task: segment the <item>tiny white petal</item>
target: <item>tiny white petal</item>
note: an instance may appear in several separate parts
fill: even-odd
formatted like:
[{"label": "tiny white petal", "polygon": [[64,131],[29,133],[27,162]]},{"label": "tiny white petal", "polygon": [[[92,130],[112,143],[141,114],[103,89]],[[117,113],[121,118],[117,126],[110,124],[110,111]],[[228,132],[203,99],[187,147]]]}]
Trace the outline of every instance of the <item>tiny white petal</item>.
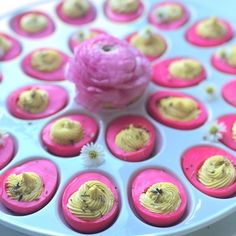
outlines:
[{"label": "tiny white petal", "polygon": [[218,139],[216,140],[222,139],[223,136],[222,133],[218,133],[214,136]]},{"label": "tiny white petal", "polygon": [[226,126],[224,122],[220,122],[219,125],[219,131],[222,132],[226,132],[227,130]]},{"label": "tiny white petal", "polygon": [[216,86],[214,84],[210,84],[208,85],[204,88],[204,92],[207,100],[209,101],[213,101],[213,100],[217,99],[218,95],[218,92]]},{"label": "tiny white petal", "polygon": [[204,137],[204,139],[209,141],[212,142],[217,142],[221,139],[222,139],[224,131],[225,133],[226,131],[226,124],[225,126],[224,122],[218,122],[216,121],[212,123],[208,128],[208,132]]},{"label": "tiny white petal", "polygon": [[217,139],[216,139],[215,135],[210,135],[210,137],[209,141],[214,142],[216,142]]}]

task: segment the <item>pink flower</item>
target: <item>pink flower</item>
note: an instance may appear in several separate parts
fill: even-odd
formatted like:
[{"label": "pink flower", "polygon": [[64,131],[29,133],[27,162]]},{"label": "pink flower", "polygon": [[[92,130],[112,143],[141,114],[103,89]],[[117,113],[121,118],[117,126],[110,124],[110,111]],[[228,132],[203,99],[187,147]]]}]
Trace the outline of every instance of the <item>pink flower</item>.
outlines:
[{"label": "pink flower", "polygon": [[132,102],[142,95],[150,80],[151,76],[151,67],[148,60],[136,49],[131,46],[126,42],[108,35],[99,35],[97,37],[87,40],[74,49],[74,57],[69,60],[66,71],[66,78],[76,84],[77,94],[76,101],[83,106],[91,110],[96,110],[108,106],[115,108],[122,107]]}]

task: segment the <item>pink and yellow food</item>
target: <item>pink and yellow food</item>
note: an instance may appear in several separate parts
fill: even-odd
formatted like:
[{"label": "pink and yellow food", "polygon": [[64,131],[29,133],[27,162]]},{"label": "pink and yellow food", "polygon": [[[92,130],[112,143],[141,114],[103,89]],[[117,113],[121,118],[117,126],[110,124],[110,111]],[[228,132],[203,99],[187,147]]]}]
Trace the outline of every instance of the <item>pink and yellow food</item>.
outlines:
[{"label": "pink and yellow food", "polygon": [[68,60],[68,56],[64,53],[58,50],[50,48],[39,48],[41,49],[37,49],[30,53],[23,59],[22,64],[22,68],[25,73],[30,76],[39,80],[52,81],[61,81],[65,79],[64,73],[65,67],[66,64]]},{"label": "pink and yellow food", "polygon": [[108,127],[106,133],[106,142],[110,150],[113,154],[115,156],[122,160],[134,162],[141,161],[149,158],[152,154],[154,150],[156,143],[156,131],[153,125],[148,120],[141,116],[133,115],[129,115],[127,116],[123,116],[116,119],[111,122]]},{"label": "pink and yellow food", "polygon": [[20,43],[14,38],[6,34],[0,32],[0,61],[7,61],[13,59],[19,55],[21,53],[22,49]]},{"label": "pink and yellow food", "polygon": [[193,86],[198,84],[204,80],[206,79],[206,71],[202,64],[200,64],[197,60],[189,58],[176,57],[171,59],[166,59],[158,63],[153,65],[153,81],[157,84],[161,86],[163,86],[171,88],[183,88]]},{"label": "pink and yellow food", "polygon": [[96,121],[91,117],[87,115],[81,114],[74,114],[58,118],[52,121],[44,127],[42,132],[41,137],[43,144],[47,150],[49,152],[55,155],[63,157],[69,157],[79,155],[82,147],[87,144],[95,141],[97,137],[99,129]]},{"label": "pink and yellow food", "polygon": [[162,56],[165,52],[167,48],[167,44],[164,38],[156,32],[150,28],[147,28],[140,31],[141,32],[134,33],[128,36],[127,39],[130,44],[136,48],[142,53],[151,61],[155,60]]},{"label": "pink and yellow food", "polygon": [[209,18],[199,21],[189,28],[187,32],[186,33],[186,39],[192,44],[202,47],[208,47],[217,46],[222,44],[230,40],[233,36],[234,35],[233,30],[230,24],[226,21],[222,19],[220,19],[216,17],[211,17],[213,18]]},{"label": "pink and yellow food", "polygon": [[11,168],[5,172],[3,174],[0,179],[0,200],[3,205],[15,213],[21,215],[30,214],[39,210],[45,206],[51,199],[55,193],[58,183],[58,172],[56,167],[51,161],[43,159],[36,159],[24,163],[20,165]]},{"label": "pink and yellow food", "polygon": [[138,214],[143,220],[149,224],[156,226],[170,226],[176,224],[183,216],[186,210],[187,204],[187,195],[185,190],[181,183],[175,178],[168,173],[162,170],[151,168],[142,171],[135,176],[131,184],[132,205]]},{"label": "pink and yellow food", "polygon": [[86,40],[90,39],[97,36],[97,35],[101,34],[105,34],[105,32],[99,29],[92,28],[90,29],[82,29],[78,31],[71,36],[69,40],[69,46],[72,52],[73,52],[76,46],[77,46]]},{"label": "pink and yellow food", "polygon": [[16,150],[14,138],[9,134],[2,134],[0,131],[0,137],[1,141],[0,146],[0,170],[2,169],[11,161],[15,154]]},{"label": "pink and yellow food", "polygon": [[[16,90],[8,97],[7,101],[7,105],[9,110],[12,115],[21,119],[31,120],[43,118],[47,117],[56,113],[64,108],[67,104],[68,100],[68,96],[66,90],[60,86],[52,85],[29,85]],[[55,96],[58,94],[60,96]]]},{"label": "pink and yellow food", "polygon": [[77,89],[77,94],[76,101],[83,106],[91,110],[97,110],[103,108],[121,108],[137,100],[144,92],[151,78],[151,68],[148,60],[136,49],[132,47],[126,42],[108,35],[100,35],[96,37],[85,41],[75,48],[74,57],[69,60],[68,66],[66,72],[66,78],[74,83]]},{"label": "pink and yellow food", "polygon": [[166,2],[159,3],[155,5],[149,14],[149,15],[148,19],[150,23],[161,29],[168,30],[173,30],[179,28],[183,25],[188,21],[190,16],[188,11],[183,4],[175,2],[168,1],[164,1]]},{"label": "pink and yellow food", "polygon": [[178,129],[187,130],[194,129],[204,124],[207,119],[208,115],[207,111],[203,104],[195,98],[189,95],[183,93],[171,91],[160,91],[151,95],[148,101],[147,108],[150,115],[157,121],[167,126]]},{"label": "pink and yellow food", "polygon": [[236,162],[236,158],[226,151],[220,148],[212,146],[199,145],[191,148],[185,151],[182,157],[182,167],[185,174],[189,181],[198,189],[204,193],[210,196],[220,198],[226,198],[235,195],[236,191],[236,168],[235,170]]},{"label": "pink and yellow food", "polygon": [[96,17],[96,10],[92,3],[90,1],[86,0],[62,0],[56,8],[57,15],[58,15],[60,19],[66,23],[74,25],[80,25],[89,23],[93,21]]},{"label": "pink and yellow food", "polygon": [[143,4],[141,0],[106,0],[104,8],[106,16],[111,20],[115,22],[128,22],[136,20],[137,18],[141,16],[144,10],[144,8]]},{"label": "pink and yellow food", "polygon": [[222,48],[219,50],[212,56],[211,61],[214,67],[220,71],[225,73],[232,74],[236,74],[236,45],[232,45],[225,48]]},{"label": "pink and yellow food", "polygon": [[230,115],[225,115],[220,117],[217,119],[219,123],[223,122],[226,127],[226,132],[222,132],[222,137],[219,141],[226,145],[228,147],[236,151],[236,115],[234,114],[228,114]]},{"label": "pink and yellow food", "polygon": [[233,106],[234,107],[236,107],[236,92],[235,94],[236,88],[236,80],[232,80],[234,81],[231,81],[225,84],[222,89],[222,95],[226,102]]},{"label": "pink and yellow food", "polygon": [[109,178],[102,174],[95,172],[89,172],[85,173],[82,173],[75,177],[66,187],[63,194],[62,199],[62,209],[64,217],[67,223],[74,229],[79,232],[84,233],[96,233],[106,229],[114,222],[117,217],[119,213],[120,203],[119,196],[117,188],[114,184]]},{"label": "pink and yellow food", "polygon": [[33,38],[37,39],[45,37],[51,34],[55,31],[55,26],[52,19],[45,13],[40,11],[32,11],[30,12],[26,12],[19,14],[12,18],[10,24],[13,30],[20,35],[31,38]]}]

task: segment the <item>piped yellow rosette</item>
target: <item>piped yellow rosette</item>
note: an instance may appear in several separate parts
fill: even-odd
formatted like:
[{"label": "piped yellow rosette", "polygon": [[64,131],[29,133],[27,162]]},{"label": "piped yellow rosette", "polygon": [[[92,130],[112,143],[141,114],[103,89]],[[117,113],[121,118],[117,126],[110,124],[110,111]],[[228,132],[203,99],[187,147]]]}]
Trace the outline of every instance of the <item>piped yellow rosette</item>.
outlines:
[{"label": "piped yellow rosette", "polygon": [[212,39],[216,39],[220,38],[225,35],[226,31],[226,30],[223,24],[215,17],[211,17],[213,18],[207,19],[203,21],[197,26],[196,30],[199,36],[200,35],[202,37]]},{"label": "piped yellow rosette", "polygon": [[43,72],[50,72],[55,70],[59,68],[62,62],[61,56],[60,55],[57,51],[49,49],[45,49],[36,51],[32,54],[31,63],[32,67],[37,70]]},{"label": "piped yellow rosette", "polygon": [[192,59],[184,59],[176,61],[175,61],[171,63],[168,69],[171,75],[177,78],[184,80],[191,80],[195,78],[201,74],[202,68],[201,64],[197,61]]},{"label": "piped yellow rosette", "polygon": [[155,13],[157,21],[160,23],[169,23],[178,20],[182,18],[184,13],[182,8],[179,5],[175,4],[169,4],[167,5],[159,6],[156,11]]},{"label": "piped yellow rosette", "polygon": [[174,120],[177,121],[191,121],[197,118],[200,112],[197,104],[194,100],[190,98],[176,97],[169,97],[161,99],[157,105],[159,110],[162,115],[168,119]]},{"label": "piped yellow rosette", "polygon": [[130,41],[130,43],[145,55],[148,56],[155,57],[161,54],[165,51],[166,46],[162,38],[153,32],[151,29],[147,28],[133,36]]},{"label": "piped yellow rosette", "polygon": [[43,182],[40,177],[40,176],[35,173],[31,172],[23,172],[25,173],[17,174],[12,174],[8,177],[6,185],[7,189],[7,193],[9,197],[15,200],[29,202],[36,200],[39,198],[43,190]]},{"label": "piped yellow rosette", "polygon": [[35,114],[43,112],[47,107],[49,101],[47,92],[41,89],[37,89],[33,88],[33,89],[26,91],[22,92],[19,97],[17,104],[21,109],[29,113],[31,113]]},{"label": "piped yellow rosette", "polygon": [[50,135],[53,141],[58,144],[65,145],[73,144],[79,141],[83,138],[83,130],[80,123],[67,118],[61,118],[53,124],[50,130]]},{"label": "piped yellow rosette", "polygon": [[129,13],[136,12],[138,9],[139,5],[139,1],[137,0],[109,0],[109,5],[112,10],[119,13]]},{"label": "piped yellow rosette", "polygon": [[76,18],[85,16],[89,10],[90,6],[88,1],[86,0],[65,0],[63,3],[62,8],[62,12],[67,16],[72,18]]},{"label": "piped yellow rosette", "polygon": [[234,166],[228,159],[224,157],[219,155],[215,155],[207,159],[199,170],[197,175],[198,179],[202,184],[208,188],[217,188],[217,189],[229,186],[230,185],[235,181],[236,177],[236,171]]},{"label": "piped yellow rosette", "polygon": [[152,212],[162,214],[168,214],[177,210],[181,203],[181,197],[180,197],[178,188],[173,184],[168,182],[162,182],[154,184],[152,186],[148,188],[146,192],[141,194],[139,199],[142,206]]},{"label": "piped yellow rosette", "polygon": [[11,41],[6,38],[2,36],[0,36],[0,56],[5,54],[6,53],[11,49],[12,45]]},{"label": "piped yellow rosette", "polygon": [[39,14],[31,13],[29,14],[27,14],[21,18],[20,23],[20,28],[29,33],[35,33],[43,31],[47,26],[48,24],[48,19],[44,16]]},{"label": "piped yellow rosette", "polygon": [[112,209],[114,202],[114,197],[112,192],[106,185],[99,181],[93,180],[95,181],[89,181],[80,186],[79,190],[72,194],[68,201],[68,202],[67,206],[71,213],[77,217],[84,220],[94,220],[100,218],[105,215]]},{"label": "piped yellow rosette", "polygon": [[129,127],[122,130],[117,134],[115,139],[115,143],[118,147],[127,152],[131,152],[136,151],[142,148],[146,145],[149,140],[150,136],[148,132],[145,129],[137,127],[131,124]]}]

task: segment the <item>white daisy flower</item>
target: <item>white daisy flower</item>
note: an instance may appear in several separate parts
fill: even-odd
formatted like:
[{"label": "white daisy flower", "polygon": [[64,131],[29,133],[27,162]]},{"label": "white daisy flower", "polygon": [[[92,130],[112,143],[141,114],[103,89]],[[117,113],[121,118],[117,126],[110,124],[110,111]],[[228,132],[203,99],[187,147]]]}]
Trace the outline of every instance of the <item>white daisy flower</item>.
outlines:
[{"label": "white daisy flower", "polygon": [[6,131],[2,130],[0,130],[0,147],[5,145],[5,138],[8,137],[8,133]]},{"label": "white daisy flower", "polygon": [[226,131],[226,124],[225,126],[224,122],[217,122],[217,121],[213,123],[208,127],[208,131],[207,133],[204,137],[204,139],[209,141],[212,142],[218,142],[221,138],[222,140],[223,133],[227,132]]},{"label": "white daisy flower", "polygon": [[90,143],[88,144],[87,144],[82,147],[80,157],[82,161],[83,165],[84,165],[88,167],[95,167],[101,165],[104,161],[104,151],[102,146],[98,144]]},{"label": "white daisy flower", "polygon": [[216,85],[210,84],[205,87],[205,92],[207,99],[207,100],[211,101],[216,99],[217,97],[217,90],[215,86]]}]

